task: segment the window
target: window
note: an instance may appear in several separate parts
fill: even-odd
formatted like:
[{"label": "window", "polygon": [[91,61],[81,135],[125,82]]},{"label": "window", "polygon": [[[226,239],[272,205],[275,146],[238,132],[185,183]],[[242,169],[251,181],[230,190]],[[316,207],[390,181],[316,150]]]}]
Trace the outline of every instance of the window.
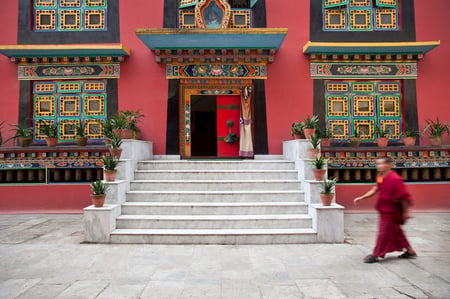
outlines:
[{"label": "window", "polygon": [[367,31],[390,30],[399,30],[398,9],[398,0],[323,0],[323,29],[326,31]]},{"label": "window", "polygon": [[34,13],[34,31],[39,32],[72,31],[106,31],[107,0],[31,0],[35,3],[33,7]]},{"label": "window", "polygon": [[44,122],[58,124],[58,138],[59,142],[72,142],[76,141],[76,127],[82,122],[85,127],[85,134],[89,140],[103,140],[103,124],[106,117],[106,80],[91,80],[87,81],[39,81],[33,82],[33,118],[35,130],[34,137],[34,142],[43,142],[45,138],[40,129],[40,124]]},{"label": "window", "polygon": [[357,131],[360,133],[362,140],[370,141],[375,140],[376,127],[390,131],[390,140],[400,140],[401,128],[401,81],[325,81],[326,115],[327,124],[335,139],[346,139]]}]

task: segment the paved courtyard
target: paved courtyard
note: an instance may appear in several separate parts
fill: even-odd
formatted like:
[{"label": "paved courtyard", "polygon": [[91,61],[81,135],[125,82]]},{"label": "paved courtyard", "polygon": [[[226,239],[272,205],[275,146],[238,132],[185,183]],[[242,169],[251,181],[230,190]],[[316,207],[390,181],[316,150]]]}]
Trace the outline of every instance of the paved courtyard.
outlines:
[{"label": "paved courtyard", "polygon": [[348,242],[344,244],[325,244],[254,246],[204,246],[122,245],[83,244],[83,226],[82,215],[0,215],[0,298],[214,298],[450,298],[450,214],[416,214],[405,228],[410,241],[420,256],[415,260],[399,260],[394,253],[378,264],[364,264],[361,259],[371,251],[376,233],[377,215],[354,214],[346,216],[346,230]]}]

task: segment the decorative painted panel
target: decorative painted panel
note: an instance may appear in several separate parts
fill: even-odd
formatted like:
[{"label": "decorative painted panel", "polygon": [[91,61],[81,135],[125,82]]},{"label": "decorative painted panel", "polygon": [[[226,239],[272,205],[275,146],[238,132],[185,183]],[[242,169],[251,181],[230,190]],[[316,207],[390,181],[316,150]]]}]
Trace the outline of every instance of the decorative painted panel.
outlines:
[{"label": "decorative painted panel", "polygon": [[376,0],[376,5],[378,6],[393,7],[397,7],[398,3],[397,4],[397,0]]},{"label": "decorative painted panel", "polygon": [[398,119],[380,119],[379,123],[379,127],[384,130],[387,130],[389,133],[389,138],[391,139],[400,140],[401,138],[401,121]]},{"label": "decorative painted panel", "polygon": [[354,95],[352,96],[353,108],[353,117],[375,117],[375,112],[374,105],[375,99],[374,95]]},{"label": "decorative painted panel", "polygon": [[352,135],[356,135],[354,134],[358,131],[362,141],[374,141],[375,139],[375,120],[373,119],[353,119],[352,124]]},{"label": "decorative painted panel", "polygon": [[370,31],[373,29],[372,26],[372,10],[370,9],[349,9],[349,30],[354,31]]},{"label": "decorative painted panel", "polygon": [[372,0],[350,0],[349,6],[352,7],[371,7],[372,5]]},{"label": "decorative painted panel", "polygon": [[325,11],[324,22],[324,30],[344,31],[347,30],[347,11],[344,9],[330,9]]},{"label": "decorative painted panel", "polygon": [[252,10],[250,9],[235,9],[231,11],[230,28],[251,28],[252,26]]},{"label": "decorative painted panel", "polygon": [[33,117],[35,126],[34,141],[41,142],[45,139],[40,129],[40,121],[52,122],[58,125],[58,140],[61,142],[74,142],[76,139],[76,126],[82,122],[85,124],[85,133],[89,140],[103,140],[103,125],[106,118],[106,80],[98,80],[96,81],[57,81],[47,82],[37,81],[33,83],[34,100]]},{"label": "decorative painted panel", "polygon": [[189,7],[191,6],[195,6],[198,2],[200,0],[179,0],[179,8]]},{"label": "decorative painted panel", "polygon": [[102,31],[107,30],[106,24],[107,6],[106,0],[48,0],[34,0],[34,31],[44,31],[48,32],[55,31]]},{"label": "decorative painted panel", "polygon": [[372,79],[379,78],[398,79],[396,78],[413,79],[417,78],[417,62],[405,63],[398,63],[394,62],[390,63],[344,63],[346,62],[336,63],[332,62],[322,63],[311,62],[311,78],[351,78],[360,79],[363,77]]},{"label": "decorative painted panel", "polygon": [[347,95],[330,95],[326,97],[327,101],[327,116],[330,117],[349,117],[349,96]]},{"label": "decorative painted panel", "polygon": [[240,78],[263,79],[267,79],[267,73],[265,64],[194,64],[190,65],[174,64],[167,64],[166,73],[166,77],[169,79],[196,78]]},{"label": "decorative painted panel", "polygon": [[192,29],[196,28],[195,19],[195,12],[192,10],[179,10],[179,28]]},{"label": "decorative painted panel", "polygon": [[349,0],[323,0],[323,6],[326,8],[333,7],[337,6],[346,5],[349,3]]},{"label": "decorative painted panel", "polygon": [[397,14],[397,10],[395,9],[390,9],[385,8],[381,9],[375,9],[374,17],[375,19],[375,29],[378,30],[396,30],[398,29]]},{"label": "decorative painted panel", "polygon": [[378,95],[378,113],[380,117],[397,117],[397,118],[401,116],[400,103],[400,96],[398,95]]},{"label": "decorative painted panel", "polygon": [[18,67],[18,80],[49,80],[69,78],[81,78],[85,79],[92,78],[120,78],[120,63],[112,63],[110,64],[54,64],[24,65],[20,64]]},{"label": "decorative painted panel", "polygon": [[348,138],[349,134],[349,120],[328,120],[327,124],[330,131],[335,139],[344,139]]}]

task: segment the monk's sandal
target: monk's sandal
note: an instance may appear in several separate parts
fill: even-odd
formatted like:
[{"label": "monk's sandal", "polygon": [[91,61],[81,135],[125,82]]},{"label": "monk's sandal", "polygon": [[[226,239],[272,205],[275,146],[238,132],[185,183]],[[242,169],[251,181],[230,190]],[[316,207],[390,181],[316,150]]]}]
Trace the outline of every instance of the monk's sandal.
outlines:
[{"label": "monk's sandal", "polygon": [[374,263],[378,262],[378,257],[370,254],[371,255],[367,255],[364,259],[364,263]]},{"label": "monk's sandal", "polygon": [[407,251],[405,252],[399,256],[398,257],[398,258],[407,259],[413,259],[417,258],[417,254],[416,253],[412,254]]}]

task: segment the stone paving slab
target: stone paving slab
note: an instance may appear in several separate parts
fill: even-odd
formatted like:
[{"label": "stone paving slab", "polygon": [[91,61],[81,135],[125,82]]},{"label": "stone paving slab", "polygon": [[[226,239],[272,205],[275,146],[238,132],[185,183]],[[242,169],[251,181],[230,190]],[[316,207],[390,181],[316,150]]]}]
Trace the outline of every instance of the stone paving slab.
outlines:
[{"label": "stone paving slab", "polygon": [[375,241],[377,225],[377,214],[349,214],[345,216],[347,244],[252,245],[232,246],[208,245],[129,245],[83,244],[83,215],[0,215],[0,298],[38,298],[158,298],[242,298],[246,299],[293,298],[450,298],[450,214],[417,214],[405,227],[406,234],[420,256],[414,260],[398,260],[395,252],[377,264],[364,264],[361,259],[371,251]]}]

